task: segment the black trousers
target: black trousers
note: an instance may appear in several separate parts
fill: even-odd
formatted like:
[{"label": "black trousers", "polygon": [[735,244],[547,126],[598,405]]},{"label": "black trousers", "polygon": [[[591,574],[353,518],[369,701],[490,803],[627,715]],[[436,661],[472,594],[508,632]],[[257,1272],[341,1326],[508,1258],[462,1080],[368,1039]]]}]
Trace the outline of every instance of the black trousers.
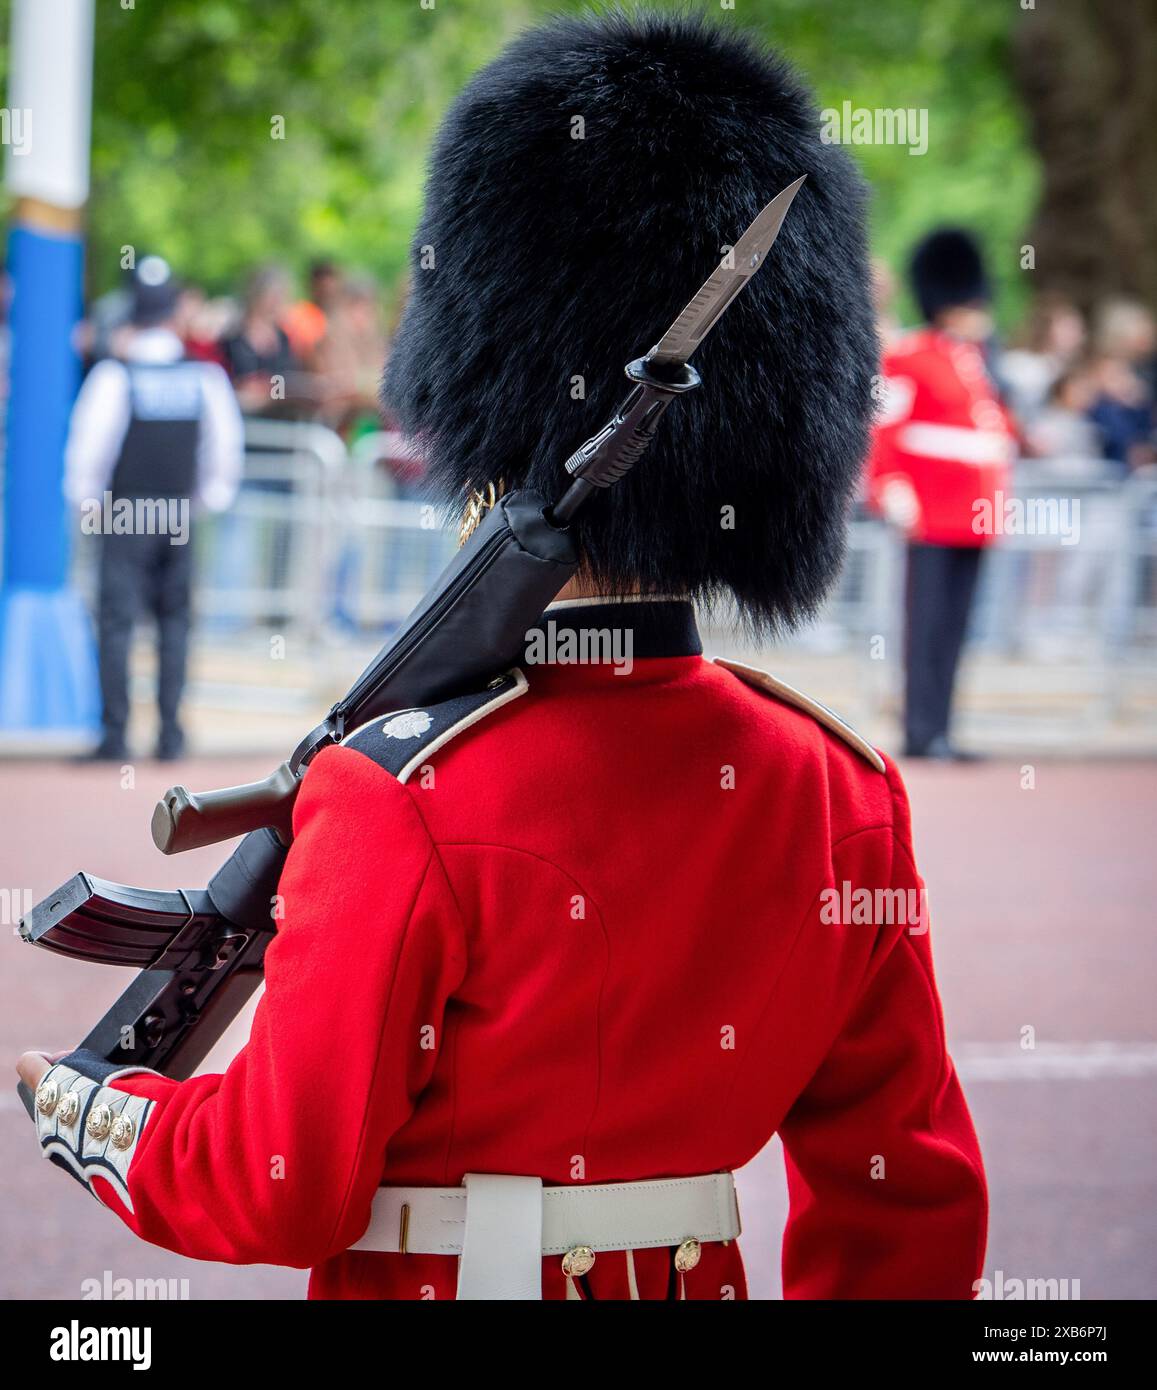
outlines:
[{"label": "black trousers", "polygon": [[183,544],[172,544],[169,534],[103,535],[100,540],[98,639],[104,734],[106,742],[123,742],[129,711],[128,664],[134,622],[142,613],[155,618],[158,637],[158,701],[162,742],[179,734],[179,708],[185,682],[191,604],[192,550],[191,534]]},{"label": "black trousers", "polygon": [[906,748],[911,753],[923,753],[934,740],[948,735],[954,682],[977,583],[981,554],[981,548],[912,544],[908,548],[906,596],[906,679],[905,724]]}]

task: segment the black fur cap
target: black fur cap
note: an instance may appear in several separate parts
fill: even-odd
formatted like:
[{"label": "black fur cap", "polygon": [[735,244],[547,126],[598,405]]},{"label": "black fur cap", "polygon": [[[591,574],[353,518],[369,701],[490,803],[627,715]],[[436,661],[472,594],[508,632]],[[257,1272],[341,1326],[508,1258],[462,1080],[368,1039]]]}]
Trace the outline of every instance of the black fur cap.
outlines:
[{"label": "black fur cap", "polygon": [[415,239],[411,293],[386,371],[382,397],[426,454],[433,486],[453,504],[489,480],[536,487],[553,500],[564,488],[563,462],[581,441],[602,426],[628,388],[621,367],[653,345],[766,202],[802,174],[808,175],[767,261],[694,357],[704,385],[671,405],[649,452],[625,479],[590,502],[576,522],[588,569],[605,592],[642,587],[709,601],[732,593],[747,627],[767,631],[794,624],[817,607],[841,563],[847,510],[866,449],[877,348],[869,297],[862,182],[843,149],[821,142],[819,119],[807,91],[786,63],[725,23],[669,14],[616,12],[555,20],[524,33],[469,83],[444,120],[431,155],[424,216]]},{"label": "black fur cap", "polygon": [[917,245],[912,256],[910,271],[913,291],[925,319],[930,323],[942,310],[971,304],[988,302],[990,292],[979,244],[969,232],[955,228],[941,228],[929,234]]}]

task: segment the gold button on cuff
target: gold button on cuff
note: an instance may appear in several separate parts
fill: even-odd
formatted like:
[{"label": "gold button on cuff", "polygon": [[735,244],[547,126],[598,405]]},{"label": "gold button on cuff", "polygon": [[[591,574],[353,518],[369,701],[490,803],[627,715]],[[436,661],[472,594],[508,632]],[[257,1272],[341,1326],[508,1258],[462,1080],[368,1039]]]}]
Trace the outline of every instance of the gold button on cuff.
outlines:
[{"label": "gold button on cuff", "polygon": [[116,1117],[111,1126],[111,1144],[116,1148],[122,1150],[128,1149],[133,1142],[135,1135],[135,1127],[131,1117],[122,1113]]},{"label": "gold button on cuff", "polygon": [[681,1243],[675,1253],[674,1262],[676,1270],[680,1273],[685,1273],[694,1269],[701,1260],[701,1244],[696,1238],[688,1238]]},{"label": "gold button on cuff", "polygon": [[47,1081],[40,1084],[35,1095],[35,1104],[40,1113],[46,1116],[51,1116],[57,1107],[60,1096],[60,1089],[58,1083],[54,1081]]},{"label": "gold button on cuff", "polygon": [[588,1273],[594,1266],[596,1257],[594,1252],[590,1247],[580,1245],[573,1248],[562,1257],[562,1272],[569,1277],[580,1277]]},{"label": "gold button on cuff", "polygon": [[77,1091],[67,1091],[61,1098],[57,1110],[58,1123],[62,1125],[72,1125],[77,1119],[80,1108],[80,1097]]},{"label": "gold button on cuff", "polygon": [[109,1135],[113,1122],[113,1113],[108,1105],[98,1105],[89,1113],[86,1123],[86,1130],[89,1136],[98,1140],[104,1139]]}]

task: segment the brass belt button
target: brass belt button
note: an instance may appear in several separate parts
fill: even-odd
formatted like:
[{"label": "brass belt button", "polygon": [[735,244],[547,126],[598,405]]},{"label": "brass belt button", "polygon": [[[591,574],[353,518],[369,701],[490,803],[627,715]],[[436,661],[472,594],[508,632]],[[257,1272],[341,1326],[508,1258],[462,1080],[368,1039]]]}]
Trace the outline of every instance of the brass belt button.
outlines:
[{"label": "brass belt button", "polygon": [[681,1273],[686,1273],[694,1269],[701,1260],[701,1244],[696,1238],[688,1238],[683,1241],[676,1250],[674,1261],[676,1270]]},{"label": "brass belt button", "polygon": [[113,1116],[110,1107],[106,1105],[98,1105],[89,1113],[85,1127],[88,1135],[94,1139],[100,1140],[104,1139],[109,1135],[113,1122]]},{"label": "brass belt button", "polygon": [[60,1089],[57,1081],[45,1081],[40,1084],[35,1095],[35,1101],[36,1107],[40,1113],[46,1116],[51,1116],[57,1107],[60,1096]]},{"label": "brass belt button", "polygon": [[72,1125],[76,1121],[80,1107],[80,1095],[75,1091],[68,1091],[61,1097],[57,1111],[58,1123],[62,1125]]},{"label": "brass belt button", "polygon": [[128,1149],[133,1142],[135,1135],[135,1128],[132,1118],[128,1115],[122,1113],[116,1117],[111,1126],[111,1144],[116,1148],[122,1150]]},{"label": "brass belt button", "polygon": [[586,1274],[593,1268],[596,1258],[595,1252],[588,1246],[581,1245],[574,1247],[562,1257],[562,1272],[569,1277],[580,1277]]}]

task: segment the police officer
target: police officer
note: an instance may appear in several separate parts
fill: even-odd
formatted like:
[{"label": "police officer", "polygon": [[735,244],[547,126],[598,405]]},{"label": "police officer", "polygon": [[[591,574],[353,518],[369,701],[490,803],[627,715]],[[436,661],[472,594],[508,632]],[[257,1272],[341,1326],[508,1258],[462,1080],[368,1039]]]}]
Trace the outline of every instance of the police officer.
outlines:
[{"label": "police officer", "polygon": [[1015,448],[1015,431],[988,375],[982,346],[992,331],[988,285],[979,247],[970,233],[946,227],[931,234],[916,247],[911,264],[912,284],[927,326],[898,340],[883,359],[885,394],[869,468],[871,502],[907,537],[904,747],[907,756],[951,760],[971,757],[950,740],[950,716],[957,669],[976,590],[982,553],[996,539]]},{"label": "police officer", "polygon": [[669,413],[648,456],[579,518],[584,566],[528,636],[524,665],[446,703],[385,716],[317,755],[302,783],[262,998],[248,1044],[224,1073],[185,1080],[27,1054],[21,1072],[37,1090],[41,1150],[69,1167],[140,1236],[197,1258],[312,1266],[311,1295],[344,1298],[730,1299],[746,1296],[732,1172],[781,1133],[792,1200],[783,1263],[788,1297],[971,1297],[984,1251],[985,1190],[977,1143],[944,1039],[904,789],[893,764],[823,706],[764,672],[704,659],[694,603],[728,596],[748,625],[764,632],[796,623],[814,609],[838,571],[847,509],[867,443],[875,354],[859,179],[843,150],[823,143],[810,99],[783,63],[727,29],[688,17],[621,15],[554,22],[526,34],[476,77],[449,114],[435,148],[409,303],[390,362],[385,393],[456,505],[528,482],[557,496],[564,460],[618,402],[620,363],[647,349],[769,197],[807,174],[774,252],[697,356],[705,386]]},{"label": "police officer", "polygon": [[226,374],[216,364],[188,361],[173,325],[179,293],[168,266],[159,256],[143,257],[135,273],[131,330],[122,360],[104,359],[87,376],[74,407],[67,448],[65,488],[69,500],[81,511],[81,529],[100,534],[98,625],[103,734],[94,758],[119,761],[127,757],[126,728],[129,712],[128,660],[135,617],[143,610],[156,620],[158,641],[157,699],[160,723],[156,754],[161,760],[179,759],[185,747],[179,712],[185,678],[191,602],[193,507],[222,511],[235,499],[244,452],[241,416]]}]

